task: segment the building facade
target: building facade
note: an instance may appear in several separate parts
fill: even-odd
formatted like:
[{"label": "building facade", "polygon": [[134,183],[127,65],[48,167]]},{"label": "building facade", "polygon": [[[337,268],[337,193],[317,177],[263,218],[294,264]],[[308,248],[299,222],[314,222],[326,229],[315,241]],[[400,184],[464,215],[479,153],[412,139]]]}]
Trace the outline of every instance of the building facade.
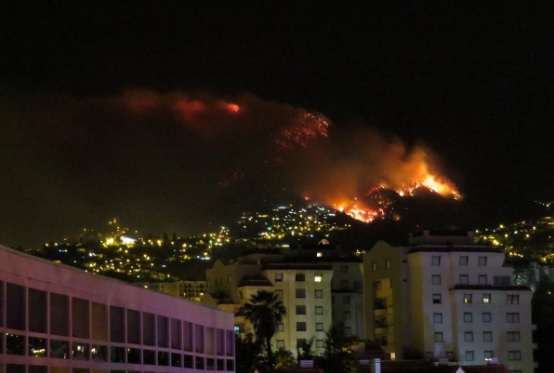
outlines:
[{"label": "building facade", "polygon": [[316,355],[323,354],[326,334],[332,324],[331,281],[333,274],[331,265],[323,263],[312,263],[292,260],[285,260],[284,256],[271,250],[258,250],[239,258],[238,262],[227,264],[217,261],[211,269],[207,271],[209,302],[216,304],[222,309],[236,311],[235,323],[236,329],[240,334],[253,333],[253,329],[249,322],[241,316],[239,310],[255,294],[260,290],[265,290],[279,293],[287,311],[282,323],[272,339],[272,349],[284,348],[297,355],[303,342],[308,342],[313,339],[311,352]]},{"label": "building facade", "polygon": [[207,289],[207,285],[206,281],[179,280],[181,281],[148,283],[142,284],[143,287],[146,288],[162,292],[173,296],[180,297],[199,303]]},{"label": "building facade", "polygon": [[77,269],[43,260],[0,246],[0,373],[51,373],[166,372],[235,371],[233,314],[114,280],[87,273]]},{"label": "building facade", "polygon": [[456,361],[464,365],[478,365],[497,360],[508,366],[510,373],[532,373],[534,368],[531,315],[532,290],[525,286],[517,286],[512,283],[512,268],[504,266],[504,251],[496,248],[474,244],[471,232],[462,235],[446,234],[434,234],[426,231],[412,237],[409,247],[393,247],[384,242],[380,242],[364,255],[364,265],[366,324],[367,337],[380,343],[391,356],[398,359],[415,358]]}]

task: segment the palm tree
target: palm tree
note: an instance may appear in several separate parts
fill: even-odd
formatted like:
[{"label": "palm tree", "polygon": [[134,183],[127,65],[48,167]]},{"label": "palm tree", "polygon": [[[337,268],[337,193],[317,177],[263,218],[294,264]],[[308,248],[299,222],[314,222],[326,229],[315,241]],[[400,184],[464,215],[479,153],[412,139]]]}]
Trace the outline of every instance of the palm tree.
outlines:
[{"label": "palm tree", "polygon": [[283,318],[286,314],[286,309],[278,293],[261,290],[251,296],[248,302],[243,306],[242,311],[246,319],[251,322],[254,328],[256,339],[261,343],[265,342],[267,350],[269,364],[273,364],[273,358],[271,348],[271,339],[275,333],[279,324],[282,322]]}]

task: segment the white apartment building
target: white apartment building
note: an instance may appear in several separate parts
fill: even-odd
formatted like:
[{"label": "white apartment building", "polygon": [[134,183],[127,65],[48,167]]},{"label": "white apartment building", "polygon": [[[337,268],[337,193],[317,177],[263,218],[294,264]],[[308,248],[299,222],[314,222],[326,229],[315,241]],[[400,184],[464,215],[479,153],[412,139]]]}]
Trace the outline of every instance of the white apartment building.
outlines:
[{"label": "white apartment building", "polygon": [[504,253],[502,249],[474,244],[472,232],[461,235],[424,232],[412,236],[409,247],[393,247],[384,242],[380,242],[364,255],[364,266],[366,323],[367,337],[379,342],[391,356],[398,359],[423,358],[430,360],[447,359],[465,365],[481,365],[496,358],[513,373],[532,373],[534,368],[531,315],[531,304],[532,292],[529,287],[513,285],[512,280],[512,268],[504,266]]},{"label": "white apartment building", "polygon": [[75,268],[51,262],[0,246],[0,373],[45,373],[172,372],[235,371],[233,314],[181,299],[82,271]]},{"label": "white apartment building", "polygon": [[323,353],[326,334],[332,324],[331,289],[332,269],[330,265],[323,263],[300,262],[292,260],[285,260],[284,256],[272,250],[257,250],[247,255],[240,257],[237,263],[225,264],[218,260],[211,269],[207,271],[208,289],[210,295],[206,301],[217,305],[222,309],[236,311],[235,324],[236,330],[241,333],[253,333],[253,327],[238,312],[241,306],[248,302],[251,296],[262,290],[272,291],[280,293],[287,313],[272,340],[272,349],[283,348],[297,354],[299,345],[303,341],[310,341],[313,337],[312,353],[318,355]]}]

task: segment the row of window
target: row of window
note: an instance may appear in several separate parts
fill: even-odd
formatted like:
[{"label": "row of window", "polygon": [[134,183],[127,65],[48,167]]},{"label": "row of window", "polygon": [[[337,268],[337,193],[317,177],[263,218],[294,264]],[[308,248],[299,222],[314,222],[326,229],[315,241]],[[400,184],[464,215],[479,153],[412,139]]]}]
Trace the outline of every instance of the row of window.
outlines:
[{"label": "row of window", "polygon": [[[307,309],[305,305],[296,305],[296,315],[306,315],[307,313]],[[314,311],[315,315],[323,315],[323,306],[315,306],[315,310]]]},{"label": "row of window", "polygon": [[[519,331],[507,331],[507,342],[521,342],[521,336]],[[483,334],[483,339],[482,337],[483,342],[492,342],[493,338],[493,331],[484,331]],[[474,342],[474,335],[473,331],[465,331],[464,334],[464,342]],[[434,343],[440,343],[444,342],[443,332],[434,332]]]},{"label": "row of window", "polygon": [[0,326],[13,330],[53,335],[61,337],[71,337],[102,342],[127,343],[194,352],[230,356],[234,356],[234,336],[232,331],[198,325],[182,320],[146,312],[98,303],[66,295],[34,289],[0,281]]},{"label": "row of window", "polygon": [[[517,350],[509,350],[508,353],[508,361],[521,361],[522,357],[521,351]],[[475,361],[475,350],[465,350],[464,353],[464,361]],[[484,350],[483,353],[484,360],[488,360],[493,359],[494,355],[492,350]],[[425,354],[427,360],[432,360],[434,357],[432,351],[427,351]],[[447,351],[446,355],[449,360],[454,360],[454,353],[451,351]],[[509,372],[512,373],[512,371]]]},{"label": "row of window", "polygon": [[[461,266],[468,266],[469,264],[469,256],[461,256],[460,255],[458,264]],[[437,255],[431,257],[431,265],[436,266],[440,266],[441,264],[441,256]],[[487,256],[478,256],[477,265],[480,266],[487,266]]]},{"label": "row of window", "polygon": [[[298,282],[305,282],[306,280],[306,275],[303,273],[296,273],[295,276],[295,281]],[[275,282],[283,282],[284,277],[284,273],[277,272],[279,273],[275,273]],[[322,282],[323,275],[321,274],[317,274],[317,272],[314,276],[314,282]]]},{"label": "row of window", "polygon": [[[520,323],[520,316],[518,312],[506,312],[506,323]],[[483,312],[482,315],[481,322],[488,323],[492,322],[492,312]],[[433,314],[433,323],[438,324],[443,323],[443,314],[438,312]],[[473,322],[473,312],[463,312],[463,322]]]},{"label": "row of window", "polygon": [[120,346],[91,345],[87,343],[76,342],[70,343],[70,341],[35,337],[26,337],[22,335],[7,333],[5,337],[5,350],[0,342],[0,354],[39,357],[48,357],[56,359],[68,359],[85,361],[140,364],[166,366],[203,369],[223,371],[234,371],[234,363],[233,359],[213,358],[172,352],[135,348],[128,348]]},{"label": "row of window", "polygon": [[[386,261],[385,259],[385,264],[384,268],[387,270],[390,270],[391,268],[391,262],[388,258]],[[376,272],[378,270],[378,266],[377,262],[372,262],[371,265],[372,272]]]},{"label": "row of window", "polygon": [[[306,298],[306,289],[301,288],[297,288],[296,290],[295,288],[295,296],[296,298],[301,299]],[[318,299],[322,299],[323,297],[323,289],[315,289],[314,292],[314,298]],[[283,296],[282,290],[276,290],[276,293],[279,293],[282,298],[282,294]]]},{"label": "row of window", "polygon": [[[519,304],[519,294],[506,294],[506,304]],[[442,304],[442,293],[433,293],[432,296],[432,300],[434,304]],[[473,294],[469,293],[465,293],[463,296],[463,303],[467,304],[471,304],[473,300]],[[492,300],[492,294],[482,294],[481,303],[486,304],[490,304]]]},{"label": "row of window", "polygon": [[[487,285],[489,284],[488,280],[488,276],[485,274],[479,274],[477,277],[477,284],[480,285]],[[442,278],[440,274],[433,274],[431,277],[431,284],[434,285],[441,285],[442,283]],[[461,285],[466,285],[470,284],[469,278],[469,274],[460,274],[458,283]]]},{"label": "row of window", "polygon": [[[282,339],[277,339],[276,342],[276,348],[279,349],[285,349],[285,341]],[[324,342],[325,343],[323,339],[316,339],[315,342],[315,347],[318,348],[324,348],[325,346]],[[305,345],[307,341],[306,339],[297,339],[297,348],[300,348],[301,346],[305,346]]]}]

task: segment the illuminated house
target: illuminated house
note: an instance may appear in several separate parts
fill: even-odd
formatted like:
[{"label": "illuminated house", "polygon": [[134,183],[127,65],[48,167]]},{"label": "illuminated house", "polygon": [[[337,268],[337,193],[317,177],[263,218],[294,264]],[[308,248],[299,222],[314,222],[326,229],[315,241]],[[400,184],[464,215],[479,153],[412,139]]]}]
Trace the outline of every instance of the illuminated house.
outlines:
[{"label": "illuminated house", "polygon": [[87,273],[77,269],[43,260],[0,246],[0,373],[58,373],[157,372],[198,372],[208,370],[234,372],[234,335],[232,314],[114,280]]},{"label": "illuminated house", "polygon": [[364,255],[364,271],[366,323],[367,337],[381,344],[392,357],[397,359],[420,358],[437,361],[457,361],[464,365],[481,365],[488,362],[499,361],[507,366],[511,373],[532,373],[534,368],[531,315],[531,289],[525,286],[517,286],[512,283],[512,268],[504,267],[504,251],[497,248],[474,244],[471,232],[460,235],[452,234],[432,234],[428,231],[412,236],[409,247],[393,247],[384,242],[379,242]]}]

